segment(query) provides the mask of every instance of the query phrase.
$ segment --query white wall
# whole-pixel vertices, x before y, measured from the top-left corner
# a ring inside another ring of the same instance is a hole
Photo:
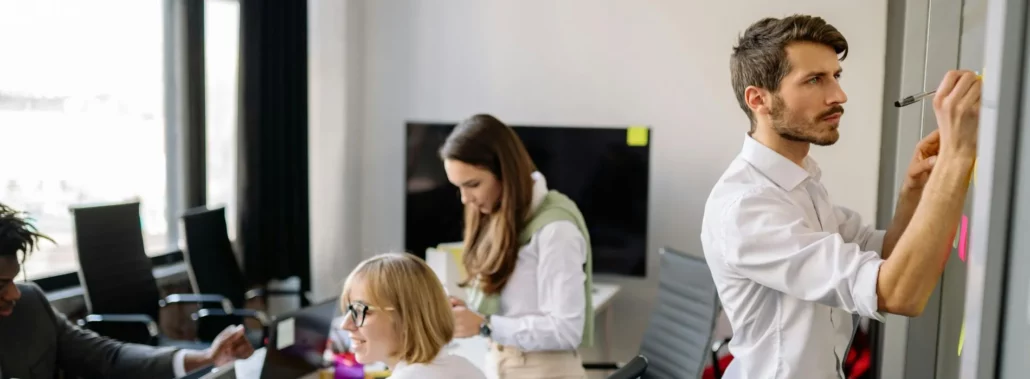
[[[737,106],[730,85],[728,58],[736,38],[750,23],[767,16],[782,16],[797,12],[821,15],[840,29],[849,40],[852,53],[844,63],[844,85],[849,97],[838,145],[813,150],[824,171],[824,182],[837,203],[854,208],[872,223],[875,216],[886,30],[886,0],[863,2],[808,0],[773,2],[755,0],[722,2],[612,0],[604,2],[581,0],[433,0],[381,0],[360,2],[364,8],[362,92],[363,114],[356,133],[361,135],[361,172],[345,175],[343,192],[360,197],[360,243],[360,249],[366,256],[374,252],[403,249],[403,131],[406,119],[456,121],[475,113],[488,112],[511,124],[623,125],[644,124],[653,126],[649,252],[666,245],[700,255],[699,230],[704,201],[717,178],[738,151],[749,123]],[[615,358],[627,357],[637,350],[656,288],[657,258],[651,253],[648,279],[598,278],[623,283],[625,291],[615,302],[618,341],[622,341]],[[331,170],[332,162],[324,163],[319,172],[338,175],[347,170]],[[337,136],[322,128],[338,144],[351,138]],[[354,211],[349,206],[319,212]],[[323,205],[313,196],[313,211]],[[312,230],[332,227],[313,223]],[[312,151],[312,166],[320,158]],[[312,128],[312,142],[320,138]]]
[[[362,260],[360,236],[361,211],[359,182],[361,174],[363,122],[364,32],[364,9],[362,1],[309,0],[309,132],[310,220],[312,291],[317,300],[338,296],[345,276]]]

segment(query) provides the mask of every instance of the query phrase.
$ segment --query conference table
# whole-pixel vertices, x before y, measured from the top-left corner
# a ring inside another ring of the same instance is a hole
[[[595,315],[602,315],[605,333],[604,350],[605,360],[611,360],[611,345],[613,322],[610,306],[612,301],[621,289],[621,285],[606,283],[594,283],[592,297]],[[484,371],[486,358],[489,350],[489,340],[483,337],[476,336],[470,338],[454,339],[443,351],[469,359],[477,367]],[[236,361],[233,366],[217,369],[218,372],[204,378],[259,378],[265,355],[265,348],[260,348],[250,358]],[[385,368],[384,364],[370,365],[370,369]],[[318,373],[313,373],[303,378],[318,378]]]

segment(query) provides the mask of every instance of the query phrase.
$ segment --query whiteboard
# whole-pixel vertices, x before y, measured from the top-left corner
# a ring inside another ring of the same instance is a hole
[[[971,226],[975,221],[972,217],[972,200],[975,189],[971,186],[953,246],[952,254],[947,265],[942,283],[942,299],[938,326],[937,379],[959,379],[960,352],[964,350],[965,324],[965,292],[967,273],[966,258],[970,235]],[[987,0],[963,0],[957,68],[983,72],[986,14]]]

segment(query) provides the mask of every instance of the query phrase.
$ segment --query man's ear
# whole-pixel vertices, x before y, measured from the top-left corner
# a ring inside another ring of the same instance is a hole
[[[771,98],[770,94],[767,90],[753,86],[748,86],[744,92],[744,98],[753,115],[758,116],[758,115],[769,114],[771,106]]]

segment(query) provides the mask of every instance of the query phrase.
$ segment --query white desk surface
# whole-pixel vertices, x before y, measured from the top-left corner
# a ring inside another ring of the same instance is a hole
[[[455,355],[462,356],[469,360],[477,367],[483,370],[485,366],[485,361],[489,348],[489,340],[483,337],[478,336],[470,338],[456,339],[445,347],[445,351]],[[211,377],[224,378],[259,378],[266,350],[262,348],[257,350],[250,358],[236,361],[232,370],[221,369],[221,375]],[[593,283],[593,303],[595,315],[604,311],[610,306],[612,300],[621,289],[621,285],[606,283]],[[236,376],[222,376],[229,375],[233,371]]]
[[[595,283],[593,285],[593,292],[592,300],[595,314],[602,312],[610,305],[611,301],[621,289],[621,286],[617,284],[605,283]]]

